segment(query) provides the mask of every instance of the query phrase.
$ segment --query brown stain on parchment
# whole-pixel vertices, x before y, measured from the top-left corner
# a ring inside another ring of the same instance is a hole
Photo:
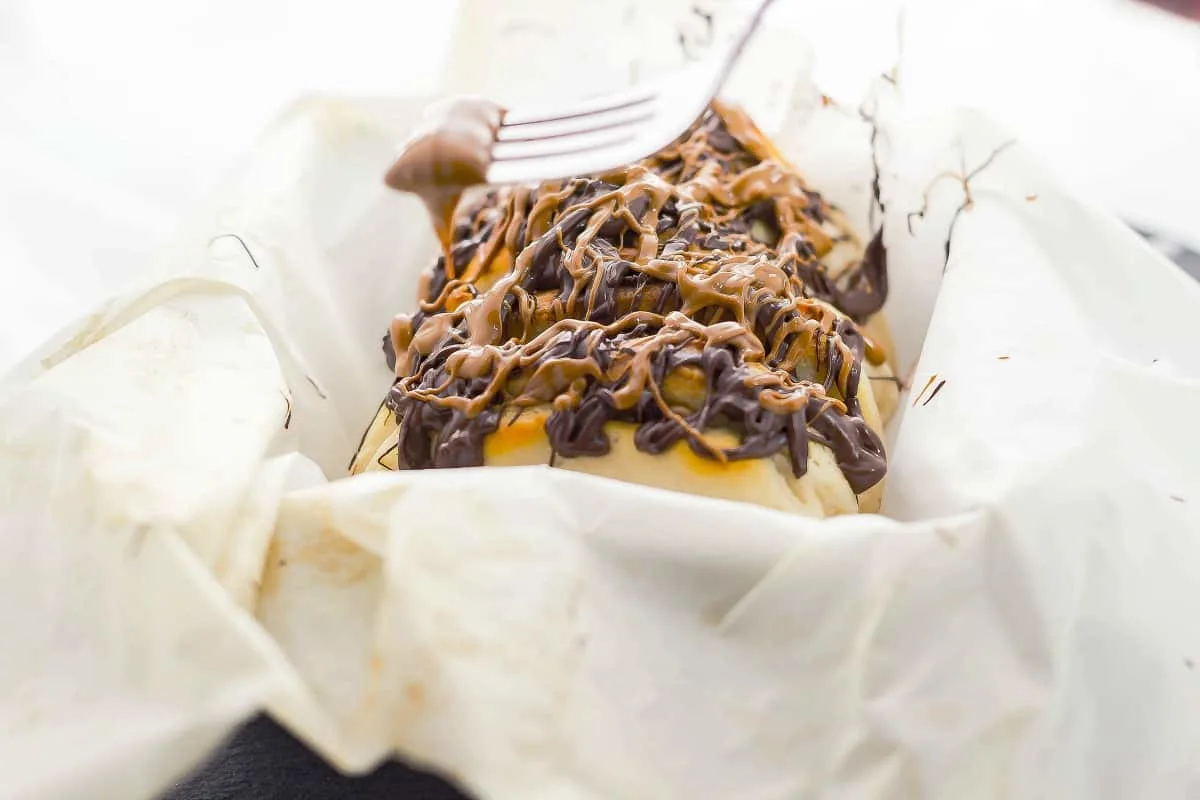
[[[267,598],[278,592],[280,579],[280,571],[287,566],[288,561],[277,535],[272,535],[264,561],[264,567],[260,579],[260,584],[253,610],[256,614],[258,606]]]
[[[421,683],[415,682],[410,682],[404,686],[404,695],[405,699],[413,711],[420,711],[427,701],[427,696],[425,687]]]
[[[317,541],[299,547],[290,556],[289,563],[303,564],[319,571],[332,580],[342,585],[358,583],[367,578],[377,565],[378,558],[357,545],[334,527],[323,527]]]
[[[935,526],[934,532],[943,543],[949,547],[956,547],[959,543],[957,536],[949,530]]]
[[[322,520],[323,526],[315,535],[306,532],[300,541],[289,541],[276,530],[267,551],[259,595],[259,602],[278,593],[286,570],[301,569],[319,573],[324,580],[339,586],[347,586],[366,581],[378,568],[379,560],[375,555],[360,547],[343,534],[327,520]]]

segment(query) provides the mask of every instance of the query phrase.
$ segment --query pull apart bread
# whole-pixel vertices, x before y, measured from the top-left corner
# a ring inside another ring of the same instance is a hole
[[[742,112],[716,103],[688,132],[663,152],[612,174],[491,190],[459,206],[444,254],[422,280],[418,313],[396,316],[383,347],[397,378],[363,439],[350,471],[542,464],[694,494],[742,501],[816,517],[877,510],[887,463],[881,430],[896,407],[897,385],[889,363],[890,340],[880,312],[887,292],[885,253],[879,235],[864,247],[841,213],[813,191]]]

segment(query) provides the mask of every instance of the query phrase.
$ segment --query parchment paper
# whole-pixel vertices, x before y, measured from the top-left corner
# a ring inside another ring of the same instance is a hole
[[[893,287],[887,310],[911,387],[893,437],[885,514],[816,521],[541,468],[342,476],[389,378],[377,342],[393,312],[413,307],[415,279],[434,251],[419,205],[382,188],[380,174],[427,98],[304,100],[269,131],[196,236],[192,261],[175,259],[144,288],[116,298],[33,354],[0,384],[0,520],[6,602],[0,605],[0,796],[52,798],[151,798],[254,710],[266,709],[343,771],[364,771],[393,753],[438,769],[483,798],[1176,798],[1200,792],[1200,427],[1200,289],[1115,221],[1058,190],[1004,133],[970,114],[912,115],[905,109],[903,69],[877,84],[864,108],[824,100],[808,80],[801,19],[779,13],[731,88],[820,188],[870,230],[872,181],[878,169]],[[569,79],[564,59],[615,81],[645,35],[664,40],[694,20],[688,3],[613,3],[604,20],[528,2],[466,5],[449,88],[480,87],[516,49],[478,46],[526,30],[525,58],[546,57],[535,41],[585,43],[539,65],[540,94]],[[604,49],[593,38],[629,36],[635,44]]]

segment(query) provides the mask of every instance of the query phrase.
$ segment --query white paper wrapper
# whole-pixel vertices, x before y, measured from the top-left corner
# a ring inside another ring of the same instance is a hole
[[[150,798],[254,710],[265,708],[342,770],[365,771],[392,753],[434,767],[484,798],[1174,798],[1200,789],[1200,425],[1200,289],[1118,224],[1048,184],[1018,146],[1005,149],[970,182],[972,205],[958,216],[944,277],[944,240],[964,192],[945,171],[968,172],[991,156],[1005,136],[974,116],[914,117],[898,93],[883,81],[872,104],[893,289],[887,311],[913,388],[893,440],[885,514],[816,521],[541,468],[341,476],[389,380],[377,343],[392,313],[414,306],[413,287],[434,246],[418,203],[384,190],[379,177],[425,98],[379,102],[327,99],[302,102],[265,137],[199,239],[194,264],[174,263],[152,286],[114,299],[40,350],[0,384],[0,524],[7,603],[0,605],[0,797]],[[782,143],[816,186],[868,226],[872,130],[851,110],[822,104],[807,81],[799,20],[778,13],[731,90]],[[525,1],[485,19],[509,33],[577,42],[579,64],[628,63],[635,49],[603,49],[591,37],[637,34],[668,41],[690,5],[615,3],[602,19],[544,12],[551,4]],[[450,85],[477,89],[514,48],[472,49],[496,35],[469,2]],[[552,58],[536,70],[547,81],[566,79]]]

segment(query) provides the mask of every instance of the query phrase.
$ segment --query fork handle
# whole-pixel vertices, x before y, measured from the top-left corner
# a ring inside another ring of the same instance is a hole
[[[732,43],[725,55],[717,76],[717,82],[714,88],[714,94],[719,90],[729,76],[744,51],[746,45],[761,22],[774,0],[749,0],[749,2],[738,2],[737,6],[751,6],[749,14],[739,27],[735,28],[730,38]]]

